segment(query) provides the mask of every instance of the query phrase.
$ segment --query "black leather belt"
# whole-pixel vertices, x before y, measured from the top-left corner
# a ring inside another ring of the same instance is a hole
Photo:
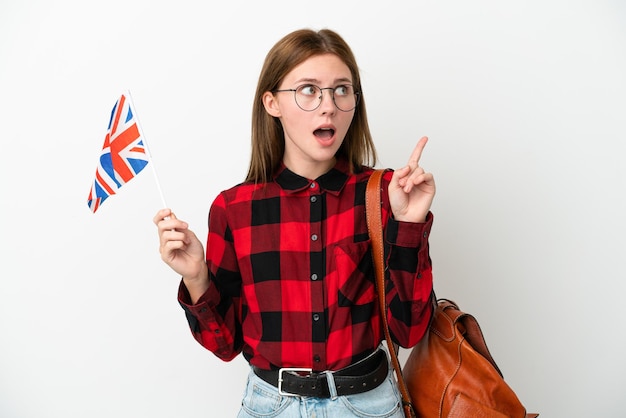
[[[255,374],[268,383],[278,388],[280,393],[287,396],[303,396],[323,398],[331,397],[327,372],[313,372],[309,369],[291,368],[285,368],[278,370],[266,370],[253,367]],[[338,396],[342,396],[362,393],[377,387],[386,379],[388,372],[388,360],[385,352],[379,349],[367,358],[345,368],[332,372],[332,375]],[[303,372],[309,373],[304,375],[298,374]]]

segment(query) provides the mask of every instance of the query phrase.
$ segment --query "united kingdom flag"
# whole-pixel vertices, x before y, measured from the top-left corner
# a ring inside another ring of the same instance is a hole
[[[144,143],[139,130],[136,117],[131,106],[131,100],[123,94],[113,107],[98,166],[96,170],[94,182],[89,193],[88,202],[89,208],[95,213],[105,200],[112,195],[123,185],[135,177],[148,164],[149,160]]]

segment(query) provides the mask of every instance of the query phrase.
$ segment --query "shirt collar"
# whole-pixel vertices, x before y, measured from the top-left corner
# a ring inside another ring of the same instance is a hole
[[[332,194],[338,195],[348,180],[350,173],[348,161],[344,158],[338,157],[335,166],[327,172],[314,180],[318,183],[321,189]],[[309,188],[313,181],[297,174],[288,169],[283,163],[275,174],[274,179],[279,186],[289,193],[294,193]]]

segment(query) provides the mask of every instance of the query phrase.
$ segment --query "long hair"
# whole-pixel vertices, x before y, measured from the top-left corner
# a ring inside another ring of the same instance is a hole
[[[266,57],[259,78],[253,105],[251,139],[252,146],[250,164],[246,180],[259,183],[268,182],[282,161],[285,149],[283,129],[279,119],[268,114],[264,108],[262,98],[265,92],[275,90],[290,71],[309,57],[330,53],[340,58],[350,70],[355,90],[360,96],[353,119],[340,148],[337,152],[337,156],[344,156],[349,162],[352,173],[363,165],[375,165],[377,160],[376,152],[368,125],[365,102],[362,91],[359,70],[354,56],[348,44],[334,31],[325,29],[316,32],[309,29],[301,29],[288,34],[275,44]]]

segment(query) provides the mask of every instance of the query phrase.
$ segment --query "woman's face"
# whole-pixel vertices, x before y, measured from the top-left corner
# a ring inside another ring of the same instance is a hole
[[[327,172],[335,163],[335,155],[342,143],[351,123],[355,109],[346,112],[338,109],[333,101],[332,91],[325,88],[335,88],[342,85],[351,85],[353,81],[349,69],[340,58],[333,54],[326,54],[311,57],[294,68],[287,74],[277,90],[296,89],[303,85],[314,85],[322,88],[322,101],[314,111],[303,111],[294,100],[294,91],[266,92],[262,99],[267,112],[280,120],[284,131],[285,149],[283,161],[290,170],[306,178],[314,179]]]

